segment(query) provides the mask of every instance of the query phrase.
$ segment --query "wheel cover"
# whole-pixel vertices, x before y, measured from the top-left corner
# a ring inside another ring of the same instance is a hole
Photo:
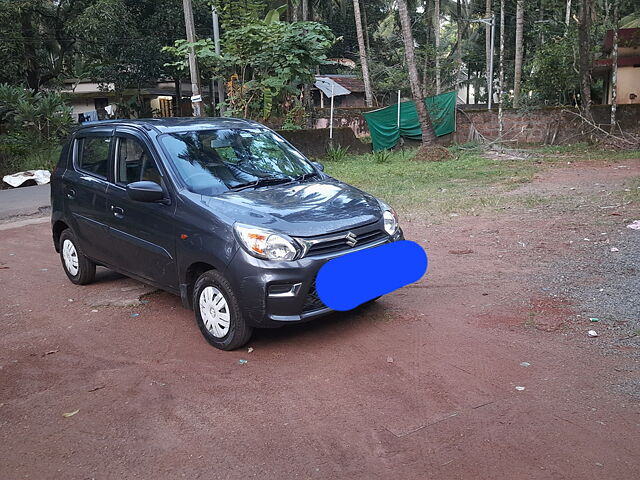
[[[229,307],[226,299],[220,290],[212,286],[207,286],[201,291],[199,299],[199,307],[202,320],[208,332],[217,338],[222,338],[229,332],[230,324],[230,316]]]
[[[73,242],[66,238],[63,243],[62,249],[62,253],[65,267],[70,274],[75,277],[79,271],[79,264],[77,251]]]

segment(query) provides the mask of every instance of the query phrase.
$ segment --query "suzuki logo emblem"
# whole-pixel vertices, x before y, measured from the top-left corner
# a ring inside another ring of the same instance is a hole
[[[358,241],[356,236],[353,232],[349,232],[345,237],[346,242],[348,246],[353,247],[356,245]]]

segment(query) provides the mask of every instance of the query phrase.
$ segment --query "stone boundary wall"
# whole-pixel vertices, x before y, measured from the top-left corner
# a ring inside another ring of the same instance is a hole
[[[570,144],[589,140],[588,135],[591,129],[585,127],[581,119],[573,113],[578,113],[577,108],[567,107],[554,107],[533,110],[525,112],[514,110],[505,110],[504,115],[504,129],[503,136],[504,140],[524,144]],[[457,110],[457,130],[452,140],[457,143],[464,143],[473,140],[473,128],[482,135],[491,140],[498,137],[498,110]],[[640,105],[619,105],[617,111],[617,120],[622,128],[626,131],[640,133]],[[592,113],[595,122],[608,131],[610,123],[610,105],[597,105],[592,107]]]
[[[579,112],[575,107],[546,107],[525,112],[511,109],[504,111],[504,140],[512,140],[516,143],[540,143],[567,144],[588,140],[580,118],[566,111]],[[441,143],[466,143],[474,138],[470,133],[472,124],[480,134],[492,140],[498,136],[498,112],[496,108],[490,111],[464,108],[457,111],[456,116],[457,130],[454,134],[441,137]],[[334,126],[350,128],[358,139],[370,135],[362,113],[374,109],[351,108],[343,108],[334,110]],[[619,105],[617,109],[617,119],[624,130],[640,134],[640,105],[632,104],[630,105]],[[592,112],[595,121],[608,131],[610,119],[610,105],[593,105]],[[327,128],[329,123],[329,112],[327,108],[316,110],[314,128]]]
[[[573,107],[552,107],[528,111],[504,110],[504,139],[515,144],[571,144],[589,140],[588,136],[590,129],[585,129],[580,118],[570,112],[579,112]],[[350,153],[358,154],[371,152],[371,144],[359,141],[370,134],[362,113],[369,109],[345,108],[335,110],[334,137],[333,147],[348,148]],[[438,144],[466,143],[475,139],[475,131],[491,141],[498,136],[498,110],[458,110],[457,112],[457,129],[455,133],[438,138]],[[328,117],[317,116],[314,122],[315,128],[299,130],[278,130],[279,133],[310,158],[322,158],[329,147]],[[640,134],[640,105],[619,105],[616,118],[624,130]],[[594,120],[608,131],[610,116],[610,105],[597,105],[591,108]],[[419,142],[405,140],[405,146],[418,146]]]

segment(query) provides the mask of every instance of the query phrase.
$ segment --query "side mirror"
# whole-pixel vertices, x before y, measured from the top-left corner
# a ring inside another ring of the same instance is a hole
[[[324,171],[324,165],[321,163],[316,161],[312,161],[314,162],[311,162],[318,170],[323,171]]]
[[[157,202],[163,200],[164,196],[164,191],[160,185],[151,181],[139,181],[137,182],[133,182],[127,185],[126,190],[128,195],[132,200],[142,202]]]

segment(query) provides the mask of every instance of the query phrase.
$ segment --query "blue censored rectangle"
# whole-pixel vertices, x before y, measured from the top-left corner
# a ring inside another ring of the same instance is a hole
[[[353,252],[329,261],[319,269],[316,281],[316,286],[319,297],[330,309],[341,311],[350,310],[368,301],[417,281],[423,276],[427,269],[428,261],[426,253],[422,247],[415,242],[404,240],[369,249]]]

